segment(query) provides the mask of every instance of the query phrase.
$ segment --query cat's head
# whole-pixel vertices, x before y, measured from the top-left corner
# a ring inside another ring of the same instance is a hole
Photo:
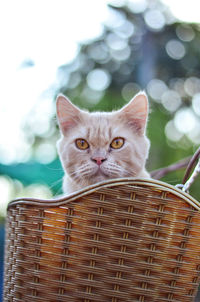
[[[99,112],[91,113],[81,110],[75,106],[63,95],[59,95],[57,99],[57,116],[59,125],[61,132],[61,137],[57,145],[60,158],[64,169],[67,175],[72,182],[76,183],[78,189],[79,188],[101,181],[112,178],[145,176],[145,164],[149,148],[149,142],[145,134],[146,126],[148,115],[148,102],[146,94],[142,92],[137,95],[125,106],[122,109],[108,113],[104,112]]]

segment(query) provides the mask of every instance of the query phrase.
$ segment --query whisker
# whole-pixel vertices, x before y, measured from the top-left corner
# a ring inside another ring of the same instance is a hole
[[[124,168],[123,166],[122,168],[119,164],[113,162],[113,164],[112,162],[108,168],[108,170],[112,173],[110,174],[115,174],[119,177],[121,177],[125,175],[128,176],[132,177],[135,176],[133,171],[131,170],[130,172],[129,170]]]
[[[81,165],[83,166],[79,167],[79,169],[74,171],[70,173],[69,174],[70,177],[76,177],[77,176],[78,177],[80,175],[77,175],[81,173],[81,175],[84,175],[85,169],[86,171],[87,166],[90,166],[88,164],[84,164],[86,165]]]
[[[62,178],[58,179],[57,181],[53,182],[49,188],[52,189],[58,184],[62,182]]]
[[[54,171],[63,171],[63,168],[55,168],[47,166],[46,168],[49,170]]]
[[[63,194],[62,189],[63,188],[59,188],[53,196],[54,198],[58,197],[58,194],[59,196],[62,192]]]

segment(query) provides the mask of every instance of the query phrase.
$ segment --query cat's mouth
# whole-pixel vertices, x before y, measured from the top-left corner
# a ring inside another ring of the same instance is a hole
[[[109,174],[103,167],[99,166],[93,175],[93,177],[95,177],[105,179],[109,178],[111,176]]]

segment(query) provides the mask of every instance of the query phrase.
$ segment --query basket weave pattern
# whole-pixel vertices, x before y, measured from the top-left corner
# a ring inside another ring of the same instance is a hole
[[[8,211],[6,245],[5,249],[6,253],[4,279],[4,301],[16,301],[85,302],[132,302],[136,301],[145,302],[193,301],[197,290],[200,273],[200,215],[198,202],[188,195],[179,190],[158,181],[146,181],[130,179],[122,179],[95,186],[70,197],[49,202],[29,199],[15,201],[10,204]]]

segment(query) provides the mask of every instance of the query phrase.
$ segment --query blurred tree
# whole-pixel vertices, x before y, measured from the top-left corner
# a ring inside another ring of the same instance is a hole
[[[60,67],[58,71],[58,81],[60,85],[55,94],[62,92],[70,97],[73,102],[79,106],[91,110],[99,110],[108,111],[119,108],[127,102],[141,89],[145,89],[150,99],[150,117],[148,127],[148,135],[151,141],[151,149],[148,164],[149,171],[168,165],[189,155],[193,154],[200,142],[200,34],[200,24],[188,24],[175,20],[166,6],[157,0],[145,1],[136,2],[126,1],[116,1],[115,4],[109,6],[109,15],[104,25],[103,35],[91,41],[87,41],[80,46],[78,54],[74,61],[67,65]],[[44,117],[42,126],[29,115],[25,124],[25,132],[32,144],[32,156],[41,163],[24,164],[6,169],[2,165],[0,173],[9,175],[13,178],[19,179],[25,185],[29,182],[39,182],[43,183],[46,177],[46,185],[50,183],[48,164],[55,159],[55,149],[58,132],[52,108]],[[175,184],[180,181],[183,173],[178,171],[164,177],[165,181]],[[53,177],[60,179],[60,166],[57,159],[53,164],[58,171],[54,170]],[[194,185],[194,193],[199,199],[200,195]],[[28,167],[30,172],[28,177],[27,171]],[[57,186],[53,193],[58,191]]]

